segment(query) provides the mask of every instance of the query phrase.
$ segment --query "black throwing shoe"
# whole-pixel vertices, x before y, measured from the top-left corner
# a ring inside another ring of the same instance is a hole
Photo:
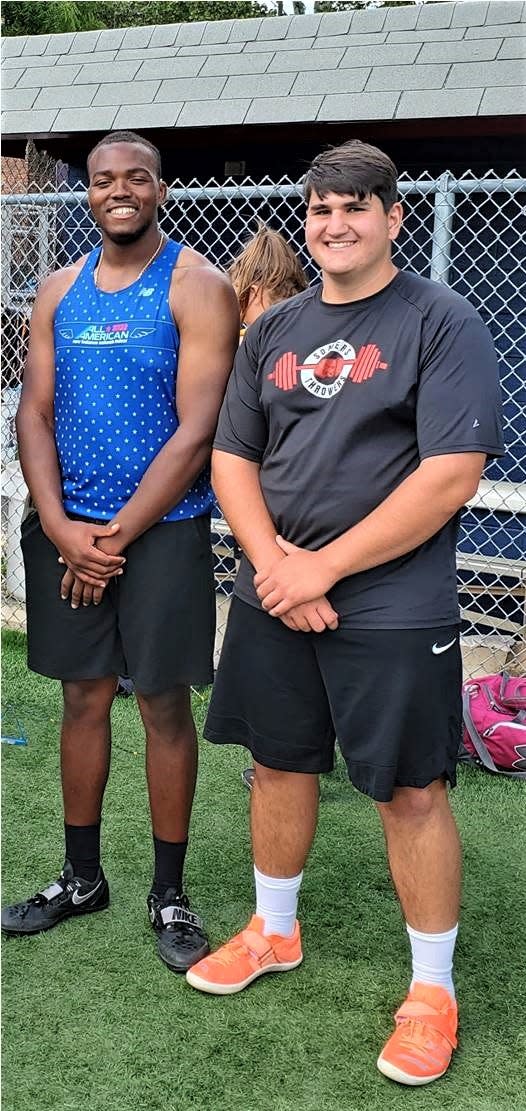
[[[65,918],[86,914],[105,909],[109,904],[109,889],[102,868],[93,882],[75,876],[70,862],[66,859],[60,878],[27,900],[4,908],[1,915],[1,928],[4,933],[14,936],[21,936],[35,934],[52,928]]]
[[[150,921],[157,935],[157,945],[159,958],[174,972],[183,973],[209,953],[209,945],[201,918],[190,910],[187,895],[177,893],[175,889],[171,887],[162,898],[151,891],[147,899],[147,904]]]
[[[252,790],[254,783],[255,775],[255,771],[254,767],[247,767],[241,774],[241,779],[244,786],[251,790]]]

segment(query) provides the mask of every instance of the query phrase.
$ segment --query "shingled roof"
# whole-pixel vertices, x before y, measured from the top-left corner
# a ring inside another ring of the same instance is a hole
[[[125,128],[200,127],[301,122],[517,115],[524,107],[525,4],[520,0],[497,0],[451,3],[438,1],[425,4],[311,15],[151,26],[44,36],[5,38],[3,45],[3,133],[10,136],[39,135]]]

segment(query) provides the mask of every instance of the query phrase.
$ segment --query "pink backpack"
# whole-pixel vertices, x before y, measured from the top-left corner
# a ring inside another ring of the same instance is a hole
[[[511,677],[504,672],[467,680],[463,685],[463,743],[459,755],[459,759],[485,768],[491,772],[526,780],[526,678]]]

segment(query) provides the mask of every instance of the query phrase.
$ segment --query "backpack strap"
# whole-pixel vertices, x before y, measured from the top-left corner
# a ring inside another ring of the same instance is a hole
[[[522,780],[526,779],[526,772],[522,771],[504,770],[498,768],[495,763],[488,749],[476,727],[471,714],[469,689],[464,689],[462,695],[464,724],[480,760],[486,769],[492,772],[492,773]]]

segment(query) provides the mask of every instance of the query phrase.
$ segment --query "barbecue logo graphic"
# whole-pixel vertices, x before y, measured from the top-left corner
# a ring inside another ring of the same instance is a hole
[[[318,348],[308,356],[303,364],[299,364],[297,354],[288,351],[278,359],[273,370],[268,376],[278,389],[286,391],[296,388],[299,379],[305,389],[312,394],[321,398],[328,399],[339,393],[347,380],[360,384],[370,379],[376,371],[388,369],[388,363],[382,361],[382,353],[376,344],[368,344],[361,347],[357,353],[352,345],[343,340],[336,340]]]

